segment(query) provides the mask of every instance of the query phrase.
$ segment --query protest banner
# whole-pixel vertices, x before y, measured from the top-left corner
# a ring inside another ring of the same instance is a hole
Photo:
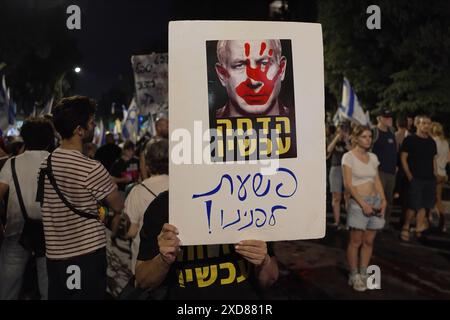
[[[160,113],[167,114],[168,98],[168,57],[167,53],[153,53],[148,55],[136,55],[131,58],[132,67],[134,72],[135,86],[137,100],[136,102],[141,114],[156,114]]]
[[[326,190],[324,107],[324,80],[322,34],[320,24],[283,22],[193,21],[176,21],[169,24],[169,44],[170,158],[169,221],[180,230],[179,238],[184,245],[236,243],[241,240],[250,239],[269,241],[322,238],[325,234]]]

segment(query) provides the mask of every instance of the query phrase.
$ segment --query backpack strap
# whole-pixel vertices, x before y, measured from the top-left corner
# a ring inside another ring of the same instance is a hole
[[[12,175],[16,192],[19,204],[24,220],[26,220],[29,218],[25,207],[20,187],[18,180],[15,163],[17,157],[13,157],[11,160],[11,165]]]
[[[144,188],[156,198],[158,196],[153,192],[146,186],[142,183],[140,183],[138,184],[144,187]]]
[[[65,197],[58,187],[54,176],[52,170],[51,158],[52,154],[49,154],[48,158],[47,159],[47,168],[44,168],[40,170],[44,172],[44,178],[46,174],[47,178],[48,177],[51,184],[62,202],[72,211],[76,214],[82,217],[89,219],[94,219],[99,220],[99,218],[97,214],[90,214],[79,210],[72,205]]]
[[[377,126],[375,126],[372,130],[372,147],[378,139],[379,135],[379,130]]]

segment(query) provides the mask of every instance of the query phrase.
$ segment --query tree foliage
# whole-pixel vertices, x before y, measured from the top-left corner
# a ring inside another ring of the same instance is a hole
[[[61,1],[55,1],[49,2],[25,0],[13,1],[0,1],[0,63],[6,64],[2,71],[6,76],[8,85],[11,89],[13,99],[18,103],[19,111],[25,115],[30,114],[36,101],[38,105],[43,106],[53,93],[58,93],[61,89],[67,91],[73,78],[71,74],[73,67],[81,58],[74,37],[66,27],[66,10]]]
[[[325,71],[326,84],[339,101],[341,93],[343,75],[348,78],[365,107],[372,110],[382,107],[388,107],[396,111],[426,112],[433,115],[444,112],[450,113],[450,2],[442,0],[421,1],[417,0],[400,0],[396,1],[380,0],[375,3],[381,8],[381,30],[369,30],[366,26],[366,20],[371,15],[366,13],[367,7],[373,3],[367,0],[338,1],[318,0],[318,20],[322,24],[324,39]]]

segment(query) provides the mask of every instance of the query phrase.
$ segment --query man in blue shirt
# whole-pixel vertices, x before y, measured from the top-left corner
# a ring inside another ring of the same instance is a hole
[[[387,201],[387,207],[385,215],[385,230],[389,228],[390,219],[392,207],[395,182],[395,177],[397,169],[397,146],[395,138],[395,134],[393,128],[393,117],[391,111],[387,109],[382,109],[377,116],[377,125],[373,130],[373,143],[372,152],[377,155],[380,163],[379,168],[379,173]]]

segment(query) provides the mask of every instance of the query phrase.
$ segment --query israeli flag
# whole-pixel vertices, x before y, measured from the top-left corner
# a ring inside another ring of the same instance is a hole
[[[353,121],[361,125],[367,125],[367,119],[364,111],[359,102],[357,97],[348,80],[348,79],[344,78],[342,95],[342,99],[340,107],[340,111],[343,116],[351,121]]]
[[[126,112],[126,118],[124,118],[122,131],[122,135],[124,139],[130,140],[134,143],[136,143],[138,135],[138,114],[139,112],[135,99],[133,98],[127,111]]]
[[[5,77],[3,74],[2,79],[2,85],[0,88],[0,131],[2,131],[6,129],[8,125],[8,116],[7,118],[8,110],[8,106],[6,102],[6,86]]]
[[[94,133],[94,141],[93,141],[97,146],[98,147],[102,146],[105,142],[105,130],[104,123],[102,119],[100,119],[99,123],[96,127]]]
[[[8,124],[11,126],[15,126],[16,120],[17,106],[15,102],[11,100],[9,100],[8,118]],[[8,90],[9,92],[9,89]]]
[[[52,107],[54,99],[54,95],[52,95],[51,99],[47,102],[45,106],[41,111],[39,114],[39,116],[43,116],[46,115],[51,114],[52,110]]]

